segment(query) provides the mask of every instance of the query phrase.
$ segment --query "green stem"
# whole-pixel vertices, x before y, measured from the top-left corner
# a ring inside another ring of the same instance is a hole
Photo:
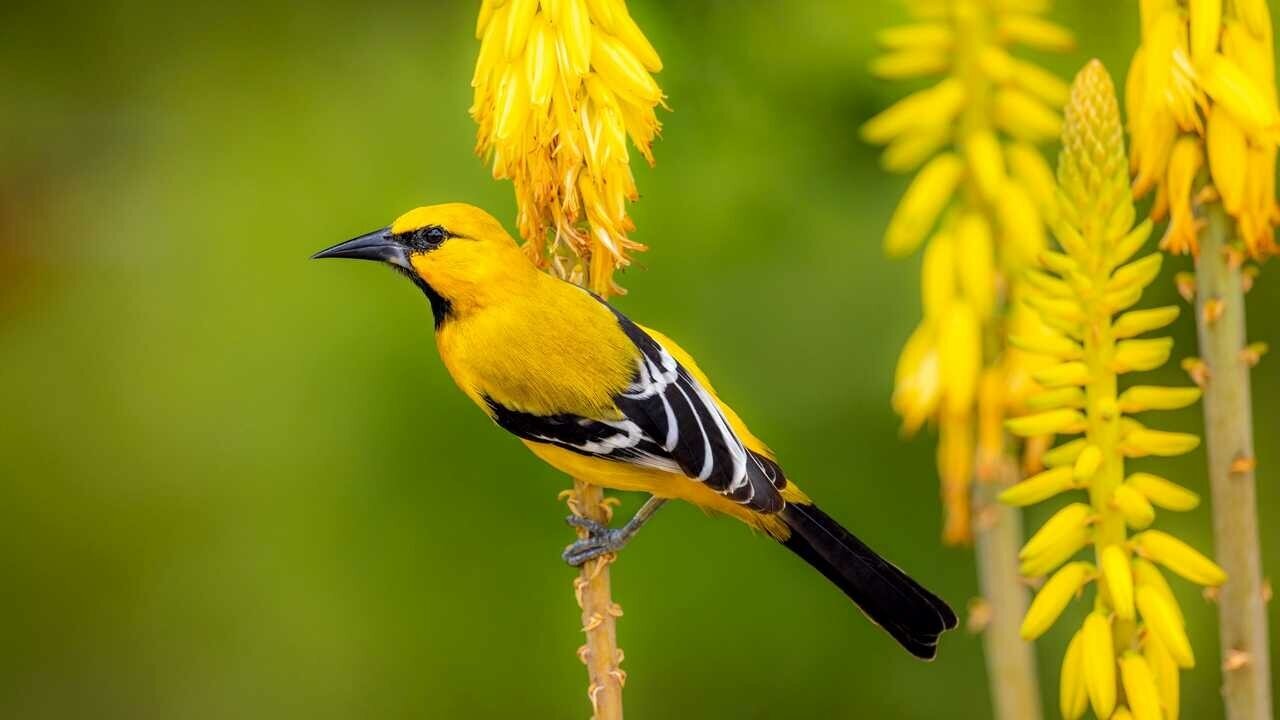
[[[1266,601],[1260,554],[1255,482],[1249,368],[1242,355],[1245,345],[1245,311],[1241,269],[1238,262],[1232,263],[1227,253],[1233,225],[1221,206],[1215,203],[1206,208],[1206,223],[1196,264],[1196,317],[1201,355],[1209,374],[1203,397],[1217,559],[1229,578],[1218,594],[1221,651],[1224,663],[1223,695],[1228,720],[1272,720]],[[1214,318],[1205,309],[1220,303],[1221,314]]]
[[[991,612],[990,620],[983,632],[984,651],[995,718],[1002,720],[1041,720],[1042,712],[1035,657],[1032,644],[1022,639],[1019,630],[1028,606],[1028,592],[1019,575],[1017,554],[1023,539],[1021,512],[1000,503],[995,498],[1001,491],[1020,478],[1013,458],[1001,458],[991,481],[977,480],[973,497],[976,559],[979,575],[980,591]]]

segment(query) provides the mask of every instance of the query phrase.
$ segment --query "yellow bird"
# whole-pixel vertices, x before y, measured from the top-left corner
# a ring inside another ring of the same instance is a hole
[[[574,565],[620,549],[666,500],[676,498],[731,516],[771,536],[823,574],[914,656],[932,659],[941,633],[956,626],[957,618],[948,605],[877,554],[814,505],[778,465],[772,453],[719,397],[693,359],[667,336],[633,322],[596,295],[539,271],[494,217],[466,203],[417,207],[388,226],[317,253],[315,258],[351,258],[386,262],[410,279],[430,300],[439,355],[458,386],[498,425],[521,439],[536,456],[573,477],[614,490],[648,492],[651,497],[625,526],[613,530],[573,516],[568,520],[590,533],[564,551],[565,560]]]

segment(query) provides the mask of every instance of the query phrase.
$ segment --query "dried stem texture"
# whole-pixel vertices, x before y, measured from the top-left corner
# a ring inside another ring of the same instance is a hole
[[[1239,253],[1228,251],[1232,224],[1219,204],[1206,207],[1207,221],[1196,262],[1197,320],[1200,349],[1208,373],[1203,396],[1217,559],[1229,578],[1219,591],[1220,643],[1224,666],[1223,693],[1228,720],[1271,720],[1272,714],[1266,590],[1262,573],[1257,514],[1249,367],[1245,354],[1246,339],[1244,298]]]
[[[623,657],[616,640],[616,619],[622,615],[622,608],[612,601],[609,566],[616,558],[611,553],[583,564],[574,583],[574,590],[581,612],[585,644],[578,649],[579,657],[587,667],[589,678],[588,694],[596,720],[620,720],[623,716],[622,693],[627,674],[620,667]],[[575,479],[573,489],[566,491],[568,507],[577,515],[605,524],[611,520],[613,500],[606,499],[601,488]],[[578,530],[580,538],[586,536],[586,530]]]

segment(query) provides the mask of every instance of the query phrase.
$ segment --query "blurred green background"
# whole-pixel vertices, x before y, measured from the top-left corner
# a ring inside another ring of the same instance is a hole
[[[582,637],[561,548],[572,539],[555,494],[567,483],[498,431],[455,390],[435,354],[426,302],[411,285],[372,265],[309,262],[309,253],[380,225],[414,205],[460,199],[487,207],[511,226],[513,195],[472,154],[473,3],[225,2],[184,5],[141,0],[84,4],[55,0],[0,7],[0,515],[0,716],[17,718],[586,717],[585,671],[573,655]],[[888,402],[895,355],[918,316],[918,259],[886,260],[879,237],[907,179],[883,174],[855,128],[907,88],[867,77],[874,30],[906,16],[897,2],[632,2],[632,12],[667,62],[659,78],[671,101],[655,169],[638,168],[637,238],[653,247],[623,279],[625,312],[680,339],[811,494],[883,552],[962,608],[976,590],[971,553],[938,546],[940,518],[930,436],[901,443]],[[991,714],[978,639],[956,632],[932,665],[903,654],[818,575],[736,524],[681,505],[664,511],[615,568],[631,717],[983,718]],[[1121,78],[1137,38],[1135,3],[1063,2],[1053,15],[1081,38],[1077,54],[1043,60],[1065,77],[1092,55]],[[1271,359],[1254,372],[1265,556],[1280,560],[1276,493],[1280,378]],[[1177,583],[1200,664],[1184,676],[1184,718],[1219,718],[1214,611],[1189,584]],[[1268,271],[1250,297],[1252,338],[1280,341],[1280,282]],[[1038,645],[1050,717],[1055,715],[1058,661],[1083,604]],[[1211,547],[1207,506],[1185,515],[1162,514],[1160,524],[1206,550]],[[1175,462],[1145,462],[1206,493],[1202,450]],[[1176,328],[1179,356],[1194,354],[1193,326],[1185,313]],[[1198,409],[1163,418],[1166,427],[1199,429]],[[1147,304],[1176,301],[1171,282],[1160,282]],[[1183,383],[1176,365],[1149,379]]]

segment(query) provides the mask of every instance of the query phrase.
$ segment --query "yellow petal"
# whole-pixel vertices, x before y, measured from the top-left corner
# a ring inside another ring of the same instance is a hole
[[[994,250],[990,227],[983,215],[975,212],[963,214],[956,223],[955,234],[956,267],[961,288],[977,313],[984,317],[990,314],[994,306],[997,287],[994,264]]]
[[[1069,96],[1069,86],[1055,75],[1034,64],[1011,57],[1011,81],[1020,88],[1035,95],[1053,109],[1061,109],[1065,104]]]
[[[1088,704],[1088,696],[1084,678],[1083,655],[1083,631],[1077,631],[1072,637],[1067,647],[1061,668],[1060,687],[1060,709],[1064,720],[1077,720],[1083,716]]]
[[[1218,191],[1224,207],[1229,214],[1236,215],[1241,211],[1244,200],[1247,154],[1246,140],[1244,132],[1223,107],[1215,104],[1210,108],[1206,129],[1206,146],[1210,171],[1214,186]]]
[[[903,433],[912,434],[935,412],[941,396],[940,364],[932,325],[924,322],[912,334],[903,348],[895,373],[895,383],[891,401],[893,408],[903,419]]]
[[[971,175],[980,192],[990,201],[997,200],[1005,182],[1005,169],[998,142],[993,132],[981,130],[969,134],[965,139],[963,146],[964,154],[969,166]]]
[[[1005,424],[1007,429],[1013,434],[1023,437],[1031,437],[1055,434],[1068,434],[1082,432],[1085,427],[1085,416],[1077,410],[1071,409],[1057,409],[1007,420]]]
[[[1136,551],[1143,556],[1163,565],[1175,573],[1192,582],[1207,586],[1221,586],[1226,580],[1225,572],[1215,563],[1182,541],[1164,532],[1157,530],[1147,530],[1134,536],[1131,541]]]
[[[1019,43],[1042,50],[1066,52],[1075,48],[1074,37],[1069,31],[1053,23],[1030,14],[1007,14],[1001,17],[997,25],[997,32],[1004,41]]]
[[[921,290],[922,294],[922,304],[926,318],[941,318],[957,297],[957,274],[955,244],[950,233],[943,231],[937,234],[930,240],[923,253]]]
[[[511,9],[507,17],[507,23],[504,47],[507,61],[516,61],[524,51],[526,41],[538,8],[538,0],[510,0]]]
[[[1158,338],[1139,340],[1124,340],[1116,343],[1113,368],[1118,373],[1152,370],[1161,366],[1168,360],[1172,347],[1172,338]]]
[[[1083,450],[1075,461],[1072,472],[1077,483],[1085,483],[1092,479],[1101,464],[1102,456],[1101,450],[1097,445],[1089,444]]]
[[[1134,590],[1132,573],[1129,558],[1120,545],[1110,545],[1103,550],[1101,556],[1101,569],[1107,592],[1117,616],[1125,620],[1134,620]]]
[[[1222,15],[1222,0],[1189,0],[1190,32],[1190,49],[1193,62],[1200,63],[1208,59],[1217,49]],[[1139,715],[1138,720],[1146,720]]]
[[[1043,457],[1044,463],[1050,467],[1060,467],[1074,464],[1082,452],[1089,444],[1085,438],[1079,438],[1060,445],[1046,452]]]
[[[977,383],[982,361],[981,328],[979,320],[971,307],[965,301],[957,301],[951,305],[942,320],[939,331],[939,349],[940,365],[944,394],[943,401],[948,411],[954,414],[967,414],[973,407]]]
[[[1174,611],[1177,622],[1181,625],[1185,625],[1185,621],[1174,596],[1171,588],[1161,572],[1153,563],[1140,557],[1133,557],[1132,562],[1135,584],[1135,588],[1148,587],[1161,594],[1165,599],[1168,606]]]
[[[1131,650],[1124,653],[1121,659],[1121,676],[1127,702],[1135,720],[1163,720],[1160,698],[1153,674],[1143,656]]]
[[[1004,88],[996,91],[993,103],[993,118],[1000,128],[1016,138],[1035,143],[1053,139],[1059,134],[1061,127],[1061,117],[1035,97],[1021,90],[1014,88]]]
[[[1005,144],[1006,161],[1012,178],[1034,198],[1041,215],[1050,223],[1056,216],[1057,198],[1057,187],[1053,172],[1041,153],[1033,146],[1023,142],[1013,142]]]
[[[1030,194],[1016,182],[1009,181],[1004,183],[996,209],[1006,264],[1019,268],[1031,265],[1047,245],[1045,229],[1040,212]]]
[[[1013,506],[1026,506],[1052,497],[1075,486],[1070,467],[1060,467],[1047,470],[1027,478],[1003,491],[999,496],[1000,502]]]
[[[1176,612],[1170,606],[1170,601],[1163,595],[1149,586],[1139,586],[1136,592],[1137,607],[1148,630],[1154,634],[1180,668],[1194,668],[1195,661],[1189,640]]]
[[[921,164],[946,144],[950,138],[950,128],[927,127],[905,131],[892,139],[881,155],[881,165],[885,170],[895,173],[906,173],[918,168]]]
[[[876,37],[878,43],[887,49],[918,49],[949,50],[953,44],[954,33],[949,25],[942,23],[920,23],[883,29],[877,32]]]
[[[588,73],[592,56],[593,37],[589,14],[584,0],[557,0],[559,38],[564,47],[568,68],[576,78]]]
[[[882,144],[911,129],[923,127],[936,128],[945,128],[960,109],[965,99],[964,85],[956,78],[948,78],[934,86],[905,97],[868,120],[861,128],[862,138],[871,143]]]
[[[530,33],[525,54],[526,71],[531,104],[545,107],[551,98],[553,86],[557,78],[557,70],[558,64],[555,52],[555,39],[554,32],[543,15],[539,14],[534,21]]]
[[[1091,578],[1095,567],[1088,562],[1078,561],[1069,563],[1056,572],[1039,590],[1030,605],[1020,629],[1020,635],[1025,640],[1035,640],[1051,627],[1072,599]]]
[[[1082,387],[1064,387],[1056,389],[1041,391],[1028,396],[1025,401],[1025,405],[1029,410],[1038,411],[1062,408],[1071,408],[1080,409],[1085,407],[1086,397]]]
[[[1088,614],[1083,627],[1083,662],[1086,687],[1090,702],[1098,718],[1109,718],[1116,705],[1116,662],[1110,621],[1101,612],[1095,611]]]
[[[1077,502],[1067,505],[1054,514],[1026,543],[1019,553],[1019,559],[1025,559],[1040,553],[1056,543],[1061,538],[1073,532],[1078,529],[1086,527],[1093,513],[1089,505]]]
[[[1129,526],[1138,529],[1148,527],[1154,519],[1154,509],[1145,496],[1135,489],[1126,485],[1119,485],[1113,493],[1112,503],[1120,512]]]
[[[921,169],[907,189],[892,217],[886,230],[885,243],[886,252],[895,256],[908,254],[916,248],[936,221],[939,214],[950,199],[963,172],[963,163],[954,153],[942,153],[934,158]]]
[[[626,11],[625,5],[619,4],[619,8],[614,14],[614,22],[612,27],[608,28],[635,56],[649,72],[654,73],[661,71],[664,66],[658,54],[635,22]]]
[[[1153,221],[1149,218],[1134,227],[1126,235],[1116,242],[1112,250],[1111,262],[1114,266],[1125,262],[1143,246],[1149,237],[1153,227]]]
[[[1125,706],[1118,706],[1110,717],[1110,720],[1134,720],[1133,716]]]
[[[1197,67],[1200,80],[1207,94],[1217,103],[1221,104],[1244,129],[1247,133],[1260,135],[1273,129],[1278,119],[1274,102],[1234,61],[1219,53],[1214,53]]]
[[[1132,386],[1124,391],[1117,400],[1122,411],[1129,414],[1151,410],[1173,410],[1186,407],[1194,403],[1200,398],[1201,392],[1199,388],[1193,387],[1174,388],[1150,386]]]
[[[1107,285],[1107,291],[1112,292],[1129,287],[1146,288],[1158,275],[1162,264],[1163,254],[1158,252],[1148,255],[1136,261],[1120,267],[1114,272]]]
[[[1033,373],[1033,378],[1042,385],[1049,388],[1071,385],[1085,385],[1089,379],[1089,370],[1085,363],[1078,361],[1072,361],[1049,367]]]
[[[1129,457],[1142,457],[1150,455],[1169,457],[1184,454],[1198,447],[1200,441],[1199,437],[1191,434],[1153,430],[1143,427],[1136,427],[1127,432],[1122,439],[1121,450]]]
[[[1019,335],[1014,335],[1009,338],[1010,344],[1027,352],[1053,357],[1062,360],[1076,360],[1082,358],[1083,350],[1080,345],[1061,335],[1047,331],[1042,333]]]
[[[950,68],[950,58],[946,52],[909,50],[893,52],[874,58],[870,64],[869,71],[872,75],[884,79],[907,79],[939,74]]]
[[[1143,653],[1155,680],[1166,720],[1177,720],[1180,707],[1178,666],[1158,638],[1152,633],[1147,633],[1143,641]]]
[[[643,103],[656,104],[662,100],[662,91],[639,60],[617,38],[598,30],[592,34],[591,56],[591,65],[604,80],[612,91]]]
[[[1168,306],[1158,308],[1130,311],[1118,317],[1112,327],[1113,335],[1119,339],[1129,338],[1164,327],[1172,323],[1180,313],[1180,309],[1176,306]]]
[[[1197,494],[1160,476],[1148,473],[1135,473],[1126,478],[1126,483],[1141,493],[1154,504],[1166,509],[1174,511],[1188,511],[1198,506],[1200,499]]]

